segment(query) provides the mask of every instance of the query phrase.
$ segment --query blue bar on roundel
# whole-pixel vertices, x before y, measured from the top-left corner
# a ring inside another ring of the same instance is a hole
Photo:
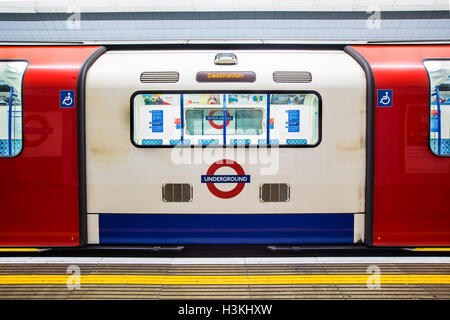
[[[250,183],[250,175],[201,175],[201,183]]]

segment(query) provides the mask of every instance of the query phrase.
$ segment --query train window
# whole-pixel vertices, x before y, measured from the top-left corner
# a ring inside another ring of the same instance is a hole
[[[276,94],[270,95],[270,108],[269,127],[270,135],[269,144],[282,144],[294,146],[303,145],[317,145],[319,141],[319,99],[318,95],[311,93],[306,94]]]
[[[431,86],[430,91],[431,95],[430,100],[430,146],[431,150],[435,155],[442,156],[450,156],[450,60],[426,60],[424,64],[429,76]]]
[[[259,93],[160,93],[145,93],[135,94],[132,99],[133,129],[132,135],[134,144],[140,146],[197,145],[245,145],[249,146],[266,145],[315,146],[319,140],[319,96],[314,93],[268,93]]]
[[[13,157],[19,154],[22,149],[22,81],[24,73],[28,63],[24,61],[0,61],[0,157]]]
[[[134,97],[133,102],[133,113],[134,143],[138,145],[147,146],[173,145],[180,141],[181,133],[181,118],[180,114],[181,98],[181,94],[139,94]]]

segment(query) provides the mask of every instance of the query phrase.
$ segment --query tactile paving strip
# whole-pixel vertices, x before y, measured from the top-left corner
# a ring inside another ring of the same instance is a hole
[[[374,285],[368,287],[367,281],[372,274],[368,270],[369,264],[287,264],[187,265],[161,264],[144,265],[130,264],[80,264],[81,283],[79,288],[68,288],[66,282],[72,274],[67,274],[68,264],[50,264],[0,264],[0,299],[7,299],[390,299],[450,299],[450,264],[378,264],[381,282],[378,287]]]

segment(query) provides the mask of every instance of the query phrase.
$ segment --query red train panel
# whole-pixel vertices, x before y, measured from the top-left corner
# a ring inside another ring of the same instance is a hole
[[[13,159],[0,158],[0,246],[75,246],[80,245],[79,214],[77,103],[75,99],[75,108],[60,108],[60,90],[73,90],[76,94],[78,75],[83,64],[99,47],[0,47],[0,59],[24,59],[30,61],[23,80],[23,152]],[[375,101],[379,88],[392,90],[392,108],[375,107],[375,147],[373,245],[392,246],[450,245],[450,207],[447,202],[450,197],[450,159],[434,156],[429,148],[430,110],[430,92],[428,75],[423,65],[423,58],[449,58],[450,46],[381,46],[353,46],[370,63],[375,79]]]
[[[42,47],[0,47],[0,59],[21,59],[28,60],[29,64],[23,79],[23,150],[16,158],[0,158],[0,191],[1,195],[0,220],[0,246],[78,246],[80,241],[79,226],[77,129],[77,103],[76,98],[78,74],[84,62],[98,47],[59,47],[46,46]],[[75,108],[60,108],[60,90],[75,90]]]
[[[450,158],[438,157],[432,154],[429,146],[430,114],[430,86],[428,76],[422,60],[428,58],[450,58],[450,46],[355,46],[354,48],[370,63],[375,79],[375,101],[378,89],[392,89],[393,106],[389,108],[375,106],[375,152],[373,244],[383,246],[429,246],[450,245]]]

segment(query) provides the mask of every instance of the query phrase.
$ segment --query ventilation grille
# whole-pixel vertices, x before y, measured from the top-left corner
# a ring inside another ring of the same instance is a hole
[[[274,82],[281,83],[310,83],[312,80],[312,76],[310,72],[292,71],[277,71],[273,73],[273,78]]]
[[[162,186],[162,197],[163,201],[168,202],[188,202],[192,200],[193,190],[191,185],[189,184],[171,183],[167,183]]]
[[[175,83],[179,81],[179,73],[174,71],[172,72],[145,72],[141,73],[140,77],[140,81],[143,83]]]
[[[288,184],[284,183],[272,183],[270,184],[262,184],[260,187],[260,200],[263,202],[284,202],[289,201],[290,197],[290,188]]]

